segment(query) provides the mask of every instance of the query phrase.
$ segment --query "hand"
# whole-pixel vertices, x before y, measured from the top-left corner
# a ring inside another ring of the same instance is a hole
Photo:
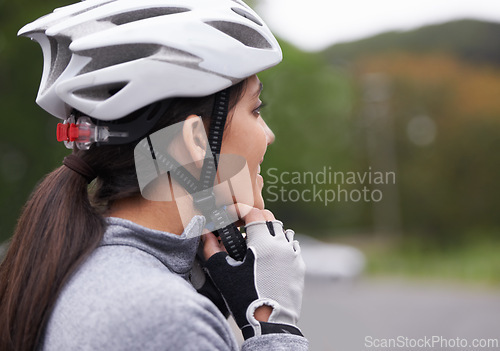
[[[198,292],[212,300],[227,319],[229,312],[226,305],[221,303],[222,298],[219,292],[213,283],[210,277],[207,277],[202,280],[206,283],[201,288],[197,288]],[[221,241],[216,238],[214,234],[207,231],[206,230],[202,238],[203,244],[203,255],[205,258],[203,262],[207,260],[210,257],[219,252],[227,252]],[[256,308],[254,315],[258,321],[267,322],[273,310],[270,306],[264,305]],[[262,210],[258,212],[256,210],[246,219],[250,221],[264,218],[263,219],[267,221],[275,220],[274,214],[267,210]],[[244,219],[240,219],[236,224],[238,226],[244,226]],[[247,214],[254,209],[249,206],[245,209]],[[234,212],[236,211],[238,216],[242,214],[234,207],[230,209]],[[239,204],[240,208],[247,205]]]
[[[298,242],[293,239],[294,234],[292,230],[283,231],[283,224],[275,219],[273,214],[266,210],[251,209],[243,218],[246,225],[248,251],[242,262],[236,261],[226,254],[213,234],[209,234],[204,237],[204,253],[206,260],[205,267],[217,287],[223,296],[238,325],[242,330],[245,337],[270,333],[283,332],[301,335],[296,325],[300,312],[304,280],[305,266],[300,254],[300,248]],[[265,312],[265,308],[272,309],[267,322],[262,322],[257,319],[259,312]]]

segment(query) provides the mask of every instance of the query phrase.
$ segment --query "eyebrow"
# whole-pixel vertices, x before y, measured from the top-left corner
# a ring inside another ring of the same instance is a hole
[[[258,91],[257,89],[254,95],[254,97],[255,97],[259,96],[263,89],[263,83],[261,82],[259,82],[259,86]]]

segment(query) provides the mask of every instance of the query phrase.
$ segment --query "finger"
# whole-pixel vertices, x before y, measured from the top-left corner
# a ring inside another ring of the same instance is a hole
[[[289,242],[293,242],[294,241],[294,237],[295,233],[292,229],[287,229],[285,232],[285,236]]]
[[[270,221],[266,222],[267,225],[271,234],[281,240],[281,239],[286,240],[288,241],[285,232],[284,234],[284,229],[283,224],[281,221],[277,220],[272,220],[274,221]]]
[[[226,207],[226,211],[231,215],[243,219],[244,223],[250,223],[256,221],[272,221],[276,219],[273,213],[267,209],[261,210],[242,203],[235,203],[237,204],[230,205]]]
[[[273,213],[270,211],[266,209],[262,210],[261,209],[261,213],[263,214],[265,220],[268,221],[274,221],[276,219]]]
[[[219,252],[224,251],[221,247],[221,245],[216,237],[213,233],[209,233],[202,235],[203,249],[204,260],[208,260],[210,257]]]
[[[297,255],[299,255],[301,252],[301,250],[299,242],[296,240],[294,241],[293,242],[293,248]]]
[[[265,218],[261,210],[257,209],[258,208],[254,208],[244,217],[243,218],[246,224],[248,224],[252,222],[261,221],[265,221]]]
[[[245,226],[247,237],[247,245],[251,245],[255,244],[258,240],[267,240],[270,238],[275,238],[279,241],[276,242],[282,241],[286,242],[286,239],[284,235],[282,226],[282,222],[276,220],[272,221],[262,221],[253,221],[249,223]]]
[[[240,203],[234,203],[236,204],[229,205],[226,207],[226,211],[231,215],[242,219],[253,209],[253,207],[246,204]]]
[[[232,205],[228,205],[226,208],[226,211],[229,217],[233,222],[235,218],[239,219],[234,222],[234,224],[238,227],[244,226],[245,222],[242,218],[252,209],[252,207],[248,205],[240,203],[236,203]]]

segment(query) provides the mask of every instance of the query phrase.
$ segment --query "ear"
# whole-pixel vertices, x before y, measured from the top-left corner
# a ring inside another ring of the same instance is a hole
[[[204,160],[207,150],[207,137],[204,124],[200,116],[194,115],[189,115],[183,124],[182,131],[182,135],[183,139],[186,149],[197,168],[202,168]]]

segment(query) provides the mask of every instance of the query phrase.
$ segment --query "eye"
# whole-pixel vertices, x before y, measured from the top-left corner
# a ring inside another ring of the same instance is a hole
[[[266,104],[262,102],[260,102],[259,106],[255,109],[253,110],[253,114],[257,116],[260,116],[261,110],[262,108],[266,106]]]

